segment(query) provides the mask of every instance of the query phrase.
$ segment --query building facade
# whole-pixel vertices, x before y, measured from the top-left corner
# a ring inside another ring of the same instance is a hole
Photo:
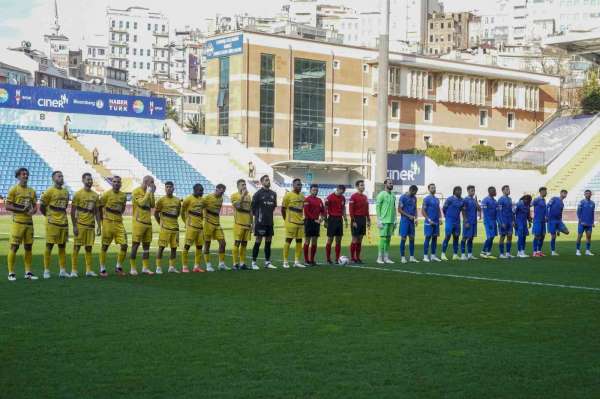
[[[206,134],[232,136],[244,143],[268,162],[289,161],[368,162],[375,147],[377,107],[377,51],[373,49],[325,43],[246,31],[213,37],[207,40],[223,39],[244,44],[226,56],[208,58],[205,96]],[[389,122],[388,150],[392,152],[424,148],[429,144],[448,145],[458,149],[469,148],[477,144],[487,144],[500,151],[511,148],[523,140],[557,110],[560,79],[552,76],[399,53],[390,53]]]
[[[469,29],[473,20],[475,20],[475,16],[467,11],[460,13],[433,13],[429,16],[428,23],[428,29],[426,47],[426,54],[433,55],[439,55],[446,54],[453,50],[464,50],[468,48],[470,43],[470,34]]]

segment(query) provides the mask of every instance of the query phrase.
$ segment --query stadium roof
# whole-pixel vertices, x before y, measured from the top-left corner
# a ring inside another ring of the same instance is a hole
[[[593,62],[600,64],[600,27],[595,28],[583,31],[571,31],[565,34],[551,37],[545,40],[543,44],[550,46],[559,48],[567,51],[568,53],[581,56]]]

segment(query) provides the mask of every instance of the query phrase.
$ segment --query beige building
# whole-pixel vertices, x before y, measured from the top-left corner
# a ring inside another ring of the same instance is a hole
[[[207,134],[232,136],[244,143],[268,162],[297,161],[323,161],[339,163],[367,164],[375,147],[377,106],[377,50],[245,31],[207,39],[222,39],[242,35],[243,47],[227,56],[208,58],[207,67],[205,101]],[[399,53],[390,53],[389,120],[388,148],[390,152],[426,147],[426,143],[449,145],[455,148],[468,148],[484,142],[498,150],[510,149],[523,140],[557,110],[560,79],[553,76]]]
[[[473,22],[477,17],[468,12],[462,12],[460,13],[433,13],[429,15],[427,27],[427,32],[426,53],[430,55],[439,55],[446,54],[454,50],[464,50],[469,47],[470,39],[470,34],[469,29],[473,26]]]

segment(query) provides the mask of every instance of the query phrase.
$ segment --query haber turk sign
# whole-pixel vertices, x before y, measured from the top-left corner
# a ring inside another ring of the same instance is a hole
[[[0,108],[11,108],[54,112],[87,114],[130,117],[152,119],[165,119],[165,100],[161,98],[131,96],[102,93],[54,89],[43,87],[20,86],[4,84],[0,84]]]

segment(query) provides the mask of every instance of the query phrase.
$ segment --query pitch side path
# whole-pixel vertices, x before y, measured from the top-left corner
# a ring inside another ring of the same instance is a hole
[[[179,275],[38,280],[34,282],[22,280],[22,259],[17,262],[18,281],[12,284],[5,279],[9,218],[0,218],[0,228],[0,398],[487,398],[597,398],[600,388],[600,257],[574,257],[574,236],[559,237],[558,258],[433,263],[376,265],[376,244],[366,246],[364,258],[370,261],[361,267],[319,267],[302,270],[245,271]],[[44,231],[42,218],[36,218],[34,272],[41,276]],[[279,266],[282,229],[278,228],[274,258]],[[394,260],[399,260],[397,236],[390,251]],[[115,260],[114,251],[107,259],[110,273]],[[323,260],[322,246],[316,257]],[[57,276],[56,256],[52,262]]]

